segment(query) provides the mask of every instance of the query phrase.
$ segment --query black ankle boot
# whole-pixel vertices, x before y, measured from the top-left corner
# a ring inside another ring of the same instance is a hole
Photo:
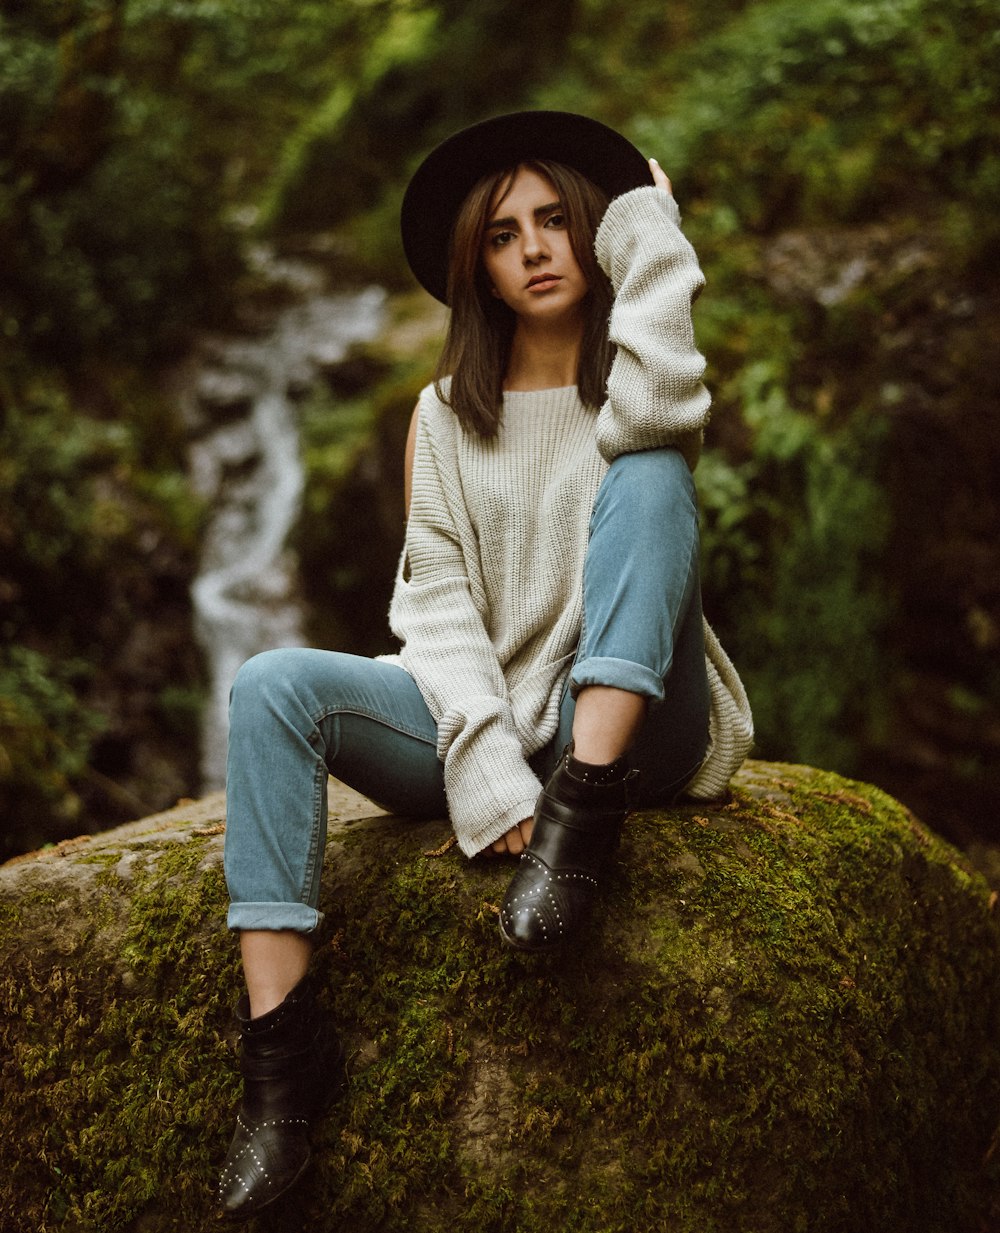
[[[602,874],[617,847],[622,824],[628,811],[628,783],[635,773],[629,771],[626,756],[607,766],[596,767],[576,761],[569,745],[536,804],[532,836],[500,909],[499,928],[505,943],[526,951],[548,951],[577,936],[593,908]]]
[[[343,1082],[343,1050],[331,1026],[316,1004],[310,978],[303,979],[277,1008],[258,1018],[250,1019],[248,998],[244,995],[235,1009],[241,1035],[244,1093],[235,1131],[221,1174],[218,1193],[224,1217],[247,1221],[293,1186],[303,1173],[310,1159],[309,1123],[328,1106]]]

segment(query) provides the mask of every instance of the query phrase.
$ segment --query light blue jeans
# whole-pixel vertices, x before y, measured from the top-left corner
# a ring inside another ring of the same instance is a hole
[[[433,719],[415,682],[402,667],[337,652],[299,648],[267,651],[244,663],[232,688],[224,868],[231,900],[229,928],[313,931],[323,917],[317,908],[327,826],[327,773],[394,813],[410,817],[445,816],[447,807]],[[675,450],[656,450],[619,456],[608,470],[595,500],[584,572],[584,622],[576,658],[562,701],[559,726],[554,739],[529,760],[544,783],[571,736],[576,693],[588,684],[617,687],[646,696],[651,704],[633,752],[639,804],[670,803],[695,773],[707,750],[709,697],[703,641],[698,558],[698,522],[693,480],[686,464]]]

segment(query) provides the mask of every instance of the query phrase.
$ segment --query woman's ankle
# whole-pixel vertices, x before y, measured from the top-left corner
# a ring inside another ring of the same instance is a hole
[[[578,761],[594,766],[607,765],[615,762],[631,748],[645,718],[648,703],[644,696],[617,688],[601,686],[585,686],[577,695],[572,734],[573,755]]]
[[[304,977],[308,969],[313,948],[307,936],[291,930],[272,931],[258,930],[244,930],[239,936],[251,1018],[259,1018],[279,1006]]]
[[[628,753],[623,753],[612,761],[596,763],[580,758],[572,741],[566,751],[566,770],[571,777],[581,782],[595,786],[602,786],[620,782],[628,777],[631,768]]]

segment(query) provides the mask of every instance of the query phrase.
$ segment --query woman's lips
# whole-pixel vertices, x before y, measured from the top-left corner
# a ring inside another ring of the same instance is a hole
[[[561,279],[561,277],[553,274],[545,274],[534,276],[527,285],[527,290],[532,291],[541,291],[557,284]]]

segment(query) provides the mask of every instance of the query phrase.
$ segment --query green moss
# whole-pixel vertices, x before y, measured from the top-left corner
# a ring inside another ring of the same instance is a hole
[[[350,824],[331,842],[322,899],[327,918],[317,964],[349,1049],[349,1092],[317,1134],[317,1166],[297,1196],[266,1227],[369,1230],[534,1230],[810,1233],[868,1228],[979,1233],[998,1194],[996,1166],[985,1164],[1000,1095],[998,932],[985,882],[902,808],[872,788],[801,768],[750,764],[729,803],[634,815],[607,893],[608,911],[582,946],[562,958],[519,956],[498,946],[495,911],[511,873],[505,863],[425,856],[444,828],[392,819]],[[232,944],[223,931],[224,889],[211,845],[196,838],[140,848],[126,895],[113,877],[105,888],[123,925],[117,961],[74,953],[44,968],[6,937],[2,983],[5,1042],[2,1142],[21,1146],[2,1174],[0,1221],[13,1231],[203,1228],[211,1213],[210,1183],[225,1147],[236,1091],[228,1015],[240,986]]]
[[[127,894],[111,869],[110,854],[77,854],[73,863],[106,865],[83,905],[62,898],[58,907],[77,928],[68,931],[60,962],[43,967],[46,957],[31,940],[25,947],[5,932],[0,1000],[4,1038],[3,1142],[20,1145],[4,1168],[9,1180],[0,1196],[0,1223],[8,1229],[120,1230],[147,1204],[169,1193],[183,1227],[196,1227],[203,1214],[209,1166],[202,1158],[201,1128],[232,1102],[233,1079],[224,1041],[230,991],[236,978],[232,955],[219,922],[224,893],[219,868],[197,869],[207,852],[204,842],[194,840],[152,851],[145,842],[131,846],[138,858]],[[113,920],[114,952],[102,953],[95,940]],[[169,1179],[179,1171],[188,1179],[175,1190]]]
[[[511,1105],[497,1148],[497,1227],[611,1228],[626,1227],[675,1228],[835,1228],[846,1219],[908,1229],[914,1213],[941,1210],[942,1227],[956,1228],[978,1200],[958,1154],[951,1159],[945,1198],[939,1162],[933,1188],[915,1174],[914,1160],[927,1165],[936,1154],[943,1100],[956,1129],[997,1058],[956,1074],[973,1025],[954,975],[953,939],[966,936],[984,949],[975,969],[985,991],[997,941],[982,886],[887,797],[831,776],[797,777],[790,767],[779,805],[741,792],[725,810],[643,815],[635,819],[611,896],[616,911],[593,950],[558,963],[510,956],[496,949],[490,902],[497,903],[510,870],[465,868],[455,861],[399,863],[399,834],[390,836],[386,861],[372,860],[358,901],[376,904],[361,921],[343,919],[336,970],[341,1019],[393,1021],[378,1039],[383,1060],[372,1076],[380,1105],[395,1105],[372,1142],[369,1106],[360,1097],[346,1113],[353,1146],[315,1210],[330,1206],[349,1227],[361,1218],[357,1198],[382,1189],[381,1228],[408,1227],[429,1159],[445,1161],[431,1181],[446,1215],[426,1227],[482,1227],[482,1203],[465,1206],[470,1168],[446,1118],[416,1125],[411,1101],[431,1093],[430,1107],[455,1090],[455,1063],[474,1068],[485,1046],[502,1052]],[[596,1134],[608,1143],[609,1166],[576,1175],[569,1164],[586,1158]]]

